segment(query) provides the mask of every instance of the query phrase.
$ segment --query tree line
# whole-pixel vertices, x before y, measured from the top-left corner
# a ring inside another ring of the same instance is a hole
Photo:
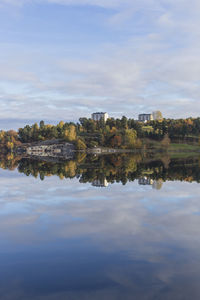
[[[21,144],[28,143],[39,142],[47,140],[59,139],[65,141],[74,143],[77,149],[83,149],[97,146],[128,149],[141,148],[143,145],[145,139],[150,139],[160,141],[167,138],[174,140],[189,140],[197,142],[199,140],[200,132],[200,118],[174,119],[162,119],[151,121],[144,123],[124,116],[120,119],[109,118],[105,123],[103,120],[95,121],[89,118],[80,118],[78,123],[60,121],[57,125],[45,124],[43,120],[38,124],[36,123],[31,126],[27,124],[24,128],[20,128],[17,132],[13,130],[7,131],[0,131],[0,146],[7,151],[11,151],[17,146]]]

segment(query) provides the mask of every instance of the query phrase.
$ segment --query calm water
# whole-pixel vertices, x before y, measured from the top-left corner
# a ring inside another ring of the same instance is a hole
[[[32,162],[32,171],[29,163],[23,162],[19,168],[21,173],[16,169],[8,170],[0,169],[1,186],[0,193],[0,299],[69,300],[102,300],[164,299],[177,300],[200,299],[200,185],[197,181],[200,175],[198,161],[180,161],[171,165],[167,161],[140,166],[132,163],[130,168],[127,164],[124,168],[123,163],[105,168],[106,158],[104,158],[104,165],[95,169],[84,160],[82,167],[77,170],[77,166],[67,170],[69,176],[50,176],[49,168],[41,162]],[[51,167],[54,172],[56,167],[52,163]],[[24,175],[34,173],[36,177]],[[122,179],[125,184],[116,183]]]

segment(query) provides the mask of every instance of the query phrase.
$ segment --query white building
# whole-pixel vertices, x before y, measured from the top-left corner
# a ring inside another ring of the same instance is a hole
[[[140,122],[145,122],[154,120],[153,115],[151,114],[139,114],[138,119]]]
[[[92,114],[92,118],[94,121],[98,121],[102,120],[102,119],[106,122],[108,118],[109,117],[107,112],[97,112]]]

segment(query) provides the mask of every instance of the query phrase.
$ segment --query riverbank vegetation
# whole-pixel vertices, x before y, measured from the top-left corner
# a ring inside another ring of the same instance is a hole
[[[5,131],[1,130],[0,133],[0,153],[8,153],[13,151],[14,149],[15,148],[21,145],[21,143],[18,132],[17,132],[13,130]]]
[[[109,118],[105,123],[103,120],[97,121],[81,117],[78,123],[60,121],[57,125],[45,124],[43,120],[38,124],[36,123],[31,126],[27,125],[16,132],[12,130],[8,131],[0,131],[0,140],[1,150],[9,152],[12,152],[15,147],[29,143],[37,143],[48,140],[57,139],[73,143],[78,150],[83,150],[87,148],[101,147],[105,147],[125,149],[152,149],[162,151],[171,150],[175,149],[184,150],[182,145],[190,145],[191,150],[197,150],[200,143],[200,118],[192,118],[173,120],[175,119],[164,119],[145,122],[147,123],[140,122],[133,119],[128,119],[124,116],[120,119]]]

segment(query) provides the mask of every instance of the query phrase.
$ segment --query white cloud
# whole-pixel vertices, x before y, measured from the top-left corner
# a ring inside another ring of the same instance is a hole
[[[189,115],[197,116],[200,112],[199,104],[200,92],[199,79],[200,75],[199,30],[200,23],[197,12],[199,7],[198,1],[160,1],[156,0],[148,1],[80,1],[38,0],[31,3],[53,3],[69,5],[93,5],[116,9],[106,17],[103,25],[114,33],[118,32],[124,38],[101,42],[96,47],[94,42],[91,47],[87,45],[83,56],[81,50],[69,57],[63,51],[61,55],[52,55],[51,51],[54,46],[49,49],[40,44],[37,51],[27,45],[21,45],[21,51],[18,44],[2,45],[4,55],[0,61],[0,77],[3,82],[0,87],[2,92],[0,105],[1,116],[12,116],[12,118],[25,118],[25,114],[29,115],[28,109],[31,105],[33,111],[29,114],[39,119],[44,114],[46,118],[67,119],[74,114],[74,120],[84,114],[88,116],[91,111],[98,109],[108,110],[111,114],[122,115],[130,113],[129,117],[136,117],[139,112],[148,106],[148,110],[157,109],[162,110],[164,115],[168,117],[176,117],[178,111],[180,116],[185,117]],[[28,1],[4,1],[4,3],[22,4]],[[12,100],[13,105],[6,107],[5,103]]]

